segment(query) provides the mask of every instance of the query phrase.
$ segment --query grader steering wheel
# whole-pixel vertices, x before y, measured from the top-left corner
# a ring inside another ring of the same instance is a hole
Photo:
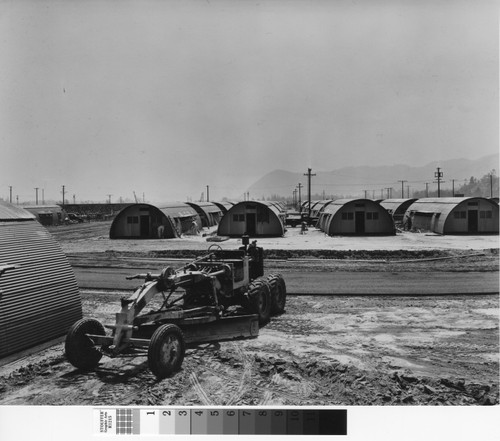
[[[214,253],[216,256],[217,254],[218,253],[223,251],[223,250],[221,246],[217,244],[213,244],[208,247],[208,252],[210,253]]]

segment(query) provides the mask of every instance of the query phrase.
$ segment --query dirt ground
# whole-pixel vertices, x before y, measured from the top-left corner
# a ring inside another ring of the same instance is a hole
[[[112,359],[104,357],[95,372],[81,372],[66,362],[62,342],[0,367],[0,405],[90,405],[484,405],[499,404],[499,296],[477,294],[460,296],[289,296],[284,314],[272,318],[255,339],[201,345],[188,349],[181,371],[159,382],[148,369],[146,357]],[[425,235],[389,238],[363,238],[351,241],[351,249],[334,246],[345,238],[327,238],[329,245],[323,245],[324,235],[311,231],[307,238],[296,233],[281,242],[281,249],[301,250],[306,240],[314,241],[310,249],[336,252],[354,250],[360,251],[326,264],[322,261],[309,261],[302,254],[298,259],[274,260],[269,270],[293,271],[294,266],[320,271],[341,269],[355,273],[361,271],[427,271],[477,271],[498,272],[498,236],[458,237],[456,246],[450,246],[454,238]],[[104,261],[110,265],[122,265],[124,257],[154,260],[154,254],[178,250],[202,250],[211,244],[204,238],[187,238],[170,241],[111,241],[105,237],[106,224],[94,226],[77,225],[53,229],[52,232],[72,261]],[[83,316],[96,318],[104,323],[113,323],[123,291],[82,290]],[[259,240],[259,244],[269,250],[277,239]],[[234,248],[236,240],[219,242],[223,247]],[[389,258],[391,262],[381,266],[377,260]],[[432,256],[458,258],[431,260]],[[434,240],[443,240],[442,246],[434,246]],[[414,247],[402,246],[402,242],[415,243]],[[362,250],[378,252],[364,255]],[[427,254],[418,255],[424,250],[433,250]],[[367,239],[378,239],[375,245]],[[478,256],[462,258],[473,253]]]

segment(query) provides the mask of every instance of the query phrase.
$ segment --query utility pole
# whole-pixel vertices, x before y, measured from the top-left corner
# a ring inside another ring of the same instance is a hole
[[[112,205],[111,204],[111,198],[112,194],[107,194],[108,198],[108,204]]]
[[[42,205],[45,205],[44,194],[44,188],[42,188]]]
[[[38,192],[39,188],[37,187],[35,188],[36,194],[36,205],[38,205]]]
[[[493,195],[493,173],[490,173],[490,196],[492,199]]]
[[[308,216],[310,219],[311,213],[311,177],[317,175],[311,173],[312,169],[310,168],[308,168],[308,173],[303,175],[308,177]]]
[[[367,194],[368,190],[363,190],[364,192],[364,198],[367,199]]]
[[[62,206],[64,209],[65,199],[65,185],[62,185]]]
[[[409,200],[410,196],[410,186],[407,186],[407,197]]]
[[[435,178],[437,178],[437,181],[435,181],[438,185],[438,199],[440,196],[440,183],[445,181],[442,181],[443,173],[439,167],[437,167],[437,170],[434,175],[435,175]]]
[[[298,183],[298,200],[299,212],[301,208],[301,192],[302,184],[300,183]]]
[[[73,194],[73,204],[76,205],[76,196],[77,195]]]
[[[391,189],[392,188],[385,188],[385,189],[387,192],[387,198],[389,199],[390,198],[389,193]]]
[[[427,199],[429,197],[429,193],[428,189],[429,183],[427,182],[425,183],[426,187],[426,195]]]
[[[408,181],[404,180],[400,180],[397,182],[401,182],[401,198],[404,198],[404,183]]]
[[[455,197],[455,195],[454,182],[457,180],[455,179],[451,179],[452,183],[452,196]]]
[[[206,186],[207,192],[207,196],[206,201],[209,202],[209,185]]]
[[[14,187],[10,186],[9,185],[10,194],[9,198],[9,202],[12,204],[12,188]]]

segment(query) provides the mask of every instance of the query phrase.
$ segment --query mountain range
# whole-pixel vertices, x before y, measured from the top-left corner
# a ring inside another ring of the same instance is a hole
[[[330,171],[311,171],[311,194],[323,194],[325,198],[352,197],[385,197],[388,188],[393,188],[391,197],[400,197],[403,188],[405,197],[413,191],[426,190],[426,182],[430,190],[437,188],[437,182],[435,174],[439,168],[442,173],[441,189],[452,188],[452,184],[457,188],[472,177],[480,178],[494,170],[498,171],[499,163],[499,153],[473,160],[462,158],[431,162],[424,166],[414,166],[401,164],[388,166],[369,166],[345,167]],[[308,169],[301,172],[294,172],[283,170],[275,170],[263,176],[248,188],[251,199],[267,199],[275,197],[291,197],[294,190],[298,188],[300,182],[302,201],[307,198],[308,179],[307,175]]]

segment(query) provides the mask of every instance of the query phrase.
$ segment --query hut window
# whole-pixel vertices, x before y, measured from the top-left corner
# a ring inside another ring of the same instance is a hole
[[[454,218],[457,219],[465,219],[466,217],[466,212],[464,211],[455,211],[454,214]]]
[[[480,211],[480,218],[483,219],[488,218],[492,218],[492,211]]]
[[[234,214],[233,217],[233,222],[244,222],[245,220],[245,215],[243,214]]]
[[[127,224],[138,224],[139,221],[138,216],[128,216],[127,219]]]
[[[478,206],[478,202],[468,202],[468,204],[466,205],[471,206]]]
[[[360,208],[366,206],[362,203],[357,203],[356,202],[355,207],[359,207]]]
[[[352,212],[345,212],[343,213],[342,214],[342,220],[353,220],[354,218],[354,213]]]

